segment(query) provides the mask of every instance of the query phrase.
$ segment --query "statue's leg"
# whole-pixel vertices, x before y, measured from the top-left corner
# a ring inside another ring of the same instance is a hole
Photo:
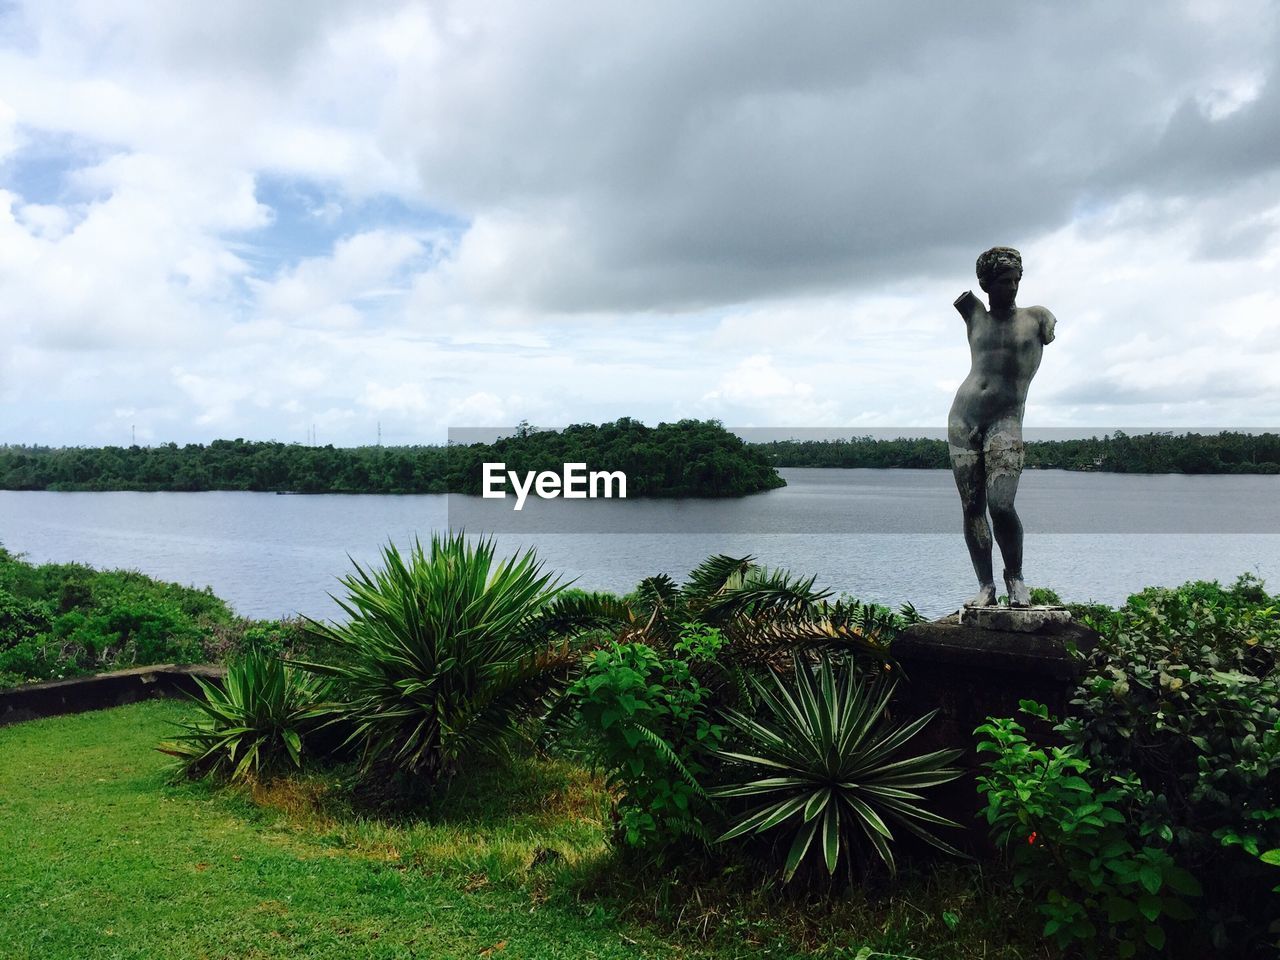
[[[965,540],[979,585],[978,593],[966,606],[991,606],[996,602],[992,565],[992,537],[987,518],[987,494],[980,433],[975,429],[967,429],[958,424],[952,424],[949,430],[949,450],[954,477],[963,507]]]
[[[1023,579],[1023,528],[1014,504],[1024,460],[1024,449],[1020,425],[1015,418],[1007,418],[992,425],[987,434],[984,449],[986,468],[986,490],[995,538],[1004,561],[1004,577],[1011,607],[1025,607],[1030,605],[1029,591]]]

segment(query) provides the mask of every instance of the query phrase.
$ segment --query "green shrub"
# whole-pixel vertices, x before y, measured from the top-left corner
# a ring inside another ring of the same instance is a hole
[[[715,555],[694,568],[682,584],[665,575],[647,578],[630,594],[608,606],[612,618],[596,625],[612,631],[612,642],[589,661],[583,677],[573,688],[575,722],[558,730],[561,746],[577,732],[591,761],[607,770],[620,795],[618,812],[623,840],[630,845],[661,849],[687,834],[708,840],[707,828],[718,816],[699,782],[722,762],[711,753],[722,733],[715,719],[725,709],[754,709],[752,676],[785,668],[796,650],[824,649],[879,663],[887,659],[889,644],[900,628],[917,616],[909,607],[901,613],[845,597],[829,603],[829,592],[815,589],[813,578],[801,578],[756,564],[753,558]]]
[[[22,640],[46,631],[49,626],[51,613],[47,602],[16,596],[7,590],[0,588],[0,652]]]
[[[1102,640],[1090,656],[1068,720],[1059,729],[1099,773],[1135,777],[1141,788],[1135,794],[1136,816],[1149,824],[1169,825],[1177,861],[1201,877],[1210,896],[1204,910],[1210,916],[1216,949],[1239,949],[1263,935],[1265,922],[1277,914],[1262,865],[1244,850],[1280,848],[1280,672],[1275,668],[1280,650],[1280,603],[1266,594],[1257,578],[1245,575],[1228,588],[1214,582],[1190,583],[1176,589],[1152,588],[1135,595],[1102,624]]]
[[[815,589],[813,577],[803,578],[755,563],[754,558],[715,555],[694,568],[682,585],[664,574],[645,579],[624,601],[631,613],[617,639],[644,643],[666,655],[691,623],[718,630],[724,639],[715,667],[707,671],[708,681],[741,685],[743,674],[787,661],[795,648],[810,647],[838,650],[882,661],[886,658],[890,641],[905,621],[886,608],[845,598],[829,603],[830,591]],[[726,702],[731,704],[737,693],[729,690]]]
[[[25,682],[38,682],[59,679],[80,674],[85,670],[78,662],[70,658],[56,645],[49,642],[45,634],[19,640],[8,648],[0,651],[0,676],[11,680],[10,686]]]
[[[97,571],[80,564],[32,565],[0,549],[0,686],[28,680],[44,680],[152,663],[208,660],[214,636],[234,621],[228,607],[210,592],[157,581],[133,571]]]
[[[558,590],[532,551],[499,563],[491,539],[471,544],[460,534],[432,538],[429,553],[417,542],[406,560],[392,544],[383,550],[383,568],[367,571],[356,564],[355,573],[341,579],[348,596],[338,602],[350,619],[341,624],[311,623],[314,636],[337,649],[341,662],[301,664],[337,682],[336,716],[351,724],[351,739],[361,750],[361,768],[367,777],[377,770],[402,773],[427,786],[452,775],[463,761],[507,745],[523,721],[545,714],[549,697],[560,691],[581,656],[560,632],[571,631],[574,618],[552,602]]]
[[[244,621],[242,631],[237,638],[238,645],[243,651],[256,650],[276,656],[289,656],[307,648],[308,634],[302,620],[284,620],[254,621]]]
[[[315,677],[261,651],[251,651],[230,664],[224,683],[215,685],[196,677],[204,696],[193,698],[202,715],[198,720],[179,725],[182,731],[157,748],[178,759],[177,769],[188,777],[212,776],[233,781],[255,779],[288,766],[301,767],[306,733],[315,726],[315,708],[326,692],[325,685]]]
[[[764,801],[746,813],[719,839],[726,840],[752,832],[761,834],[780,828],[793,836],[783,867],[784,882],[791,879],[817,836],[828,874],[834,874],[844,852],[851,873],[854,859],[869,867],[868,848],[890,872],[896,871],[891,825],[899,826],[942,850],[958,853],[924,826],[960,826],[921,807],[921,789],[955,780],[961,771],[948,765],[960,756],[960,750],[943,750],[903,759],[901,750],[937,712],[892,728],[883,718],[893,687],[865,677],[846,664],[838,674],[828,656],[820,656],[815,667],[796,657],[791,684],[773,675],[773,689],[753,677],[760,708],[754,717],[735,710],[725,714],[741,741],[733,750],[720,750],[719,755],[733,765],[742,780],[710,791],[715,798],[754,797]]]
[[[1039,605],[1062,605],[1062,600],[1058,593],[1051,588],[1041,587],[1030,587],[1030,600],[1032,604]]]
[[[1185,898],[1200,896],[1200,886],[1189,872],[1177,866],[1168,849],[1174,835],[1167,825],[1129,824],[1123,809],[1137,783],[1112,778],[1110,785],[1099,783],[1100,777],[1075,746],[1041,748],[1031,743],[1016,719],[991,719],[975,731],[982,738],[977,751],[994,755],[984,763],[988,774],[978,779],[978,790],[986,797],[986,817],[994,840],[1012,861],[1014,886],[1035,896],[1038,910],[1046,919],[1043,932],[1062,950],[1075,946],[1089,956],[1133,957],[1149,948],[1158,951],[1166,945],[1168,920],[1191,920],[1195,915]],[[1023,711],[1047,720],[1044,706],[1023,700]]]
[[[201,659],[203,632],[173,604],[136,599],[115,601],[86,615],[76,609],[55,619],[53,632],[58,638],[83,650],[87,664],[102,667],[140,665],[165,662],[194,662]]]
[[[610,786],[619,791],[618,820],[620,836],[627,845],[659,849],[689,835],[708,843],[711,837],[704,823],[715,814],[699,779],[707,773],[706,759],[720,742],[724,727],[714,722],[708,706],[709,689],[696,678],[693,665],[713,662],[725,643],[720,631],[690,623],[666,658],[645,643],[614,643],[595,652],[568,693],[581,728],[595,732],[586,749],[592,762],[606,771]]]
[[[80,608],[92,606],[93,600],[92,586],[84,580],[67,580],[62,583],[58,591],[57,609],[59,613],[65,613]]]
[[[1086,675],[1072,704],[1074,718],[1063,727],[1065,735],[1100,769],[1135,773],[1161,806],[1157,816],[1170,822],[1181,844],[1200,854],[1218,846],[1210,837],[1218,828],[1242,826],[1241,816],[1280,807],[1280,677],[1275,666],[1280,647],[1280,604],[1255,602],[1253,581],[1243,578],[1235,588],[1225,590],[1214,584],[1190,584],[1177,590],[1150,589],[1129,599],[1089,660]],[[1266,832],[1265,846],[1280,846],[1280,819],[1265,819],[1254,826]]]

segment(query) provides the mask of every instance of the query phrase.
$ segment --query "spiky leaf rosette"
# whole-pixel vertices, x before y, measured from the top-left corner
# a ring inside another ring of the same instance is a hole
[[[718,751],[745,779],[709,791],[714,797],[757,797],[763,802],[737,819],[720,840],[778,829],[795,833],[783,867],[784,882],[790,880],[816,839],[828,872],[833,874],[843,854],[857,856],[870,847],[891,873],[895,871],[892,826],[900,826],[940,849],[958,854],[927,827],[959,825],[922,807],[922,789],[954,780],[961,772],[950,765],[961,753],[957,750],[942,750],[903,759],[903,747],[936,715],[936,711],[897,727],[883,720],[893,687],[845,668],[838,677],[830,659],[822,654],[814,666],[796,657],[792,681],[774,676],[772,686],[752,677],[759,703],[758,719],[730,710],[724,716],[740,735],[740,749]]]
[[[235,781],[255,777],[264,771],[286,765],[301,766],[304,735],[315,725],[309,712],[325,694],[325,684],[317,678],[294,668],[287,662],[254,649],[231,663],[225,679],[220,685],[194,677],[204,697],[192,697],[201,717],[179,725],[181,730],[157,749],[177,758],[180,771],[190,776],[212,775]]]
[[[364,771],[389,766],[433,782],[452,773],[464,757],[502,747],[522,721],[541,716],[581,658],[571,639],[574,622],[589,626],[618,613],[584,596],[560,605],[553,602],[561,589],[542,568],[533,551],[498,562],[492,539],[469,541],[462,533],[432,537],[429,552],[416,541],[406,559],[393,544],[383,549],[381,569],[366,569],[355,563],[355,572],[342,580],[348,596],[337,601],[349,618],[344,624],[313,624],[313,630],[343,651],[342,663],[304,665],[335,680],[343,695],[331,710],[352,725],[349,740],[361,746]]]

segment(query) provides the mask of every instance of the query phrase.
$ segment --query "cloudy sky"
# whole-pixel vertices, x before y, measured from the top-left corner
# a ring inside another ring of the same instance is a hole
[[[438,442],[450,426],[718,417],[730,426],[845,427],[940,425],[969,363],[963,325],[951,306],[986,246],[1011,243],[1024,251],[1021,303],[1048,305],[1060,322],[1030,396],[1027,425],[1272,426],[1280,424],[1280,13],[1275,2],[1041,3],[487,2],[29,0],[0,7],[0,442],[96,445],[243,438],[364,444]]]

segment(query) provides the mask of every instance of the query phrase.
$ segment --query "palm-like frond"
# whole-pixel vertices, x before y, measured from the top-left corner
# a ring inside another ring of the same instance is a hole
[[[680,586],[665,573],[643,579],[638,585],[634,595],[638,603],[643,607],[649,609],[660,606],[671,607],[679,602],[680,594]]]
[[[898,615],[905,626],[925,622],[926,618],[916,608],[910,601],[904,603],[899,607]]]
[[[681,590],[685,602],[691,612],[699,613],[718,596],[740,584],[754,563],[754,557],[733,558],[724,554],[710,557],[693,570]]]
[[[812,618],[772,622],[756,625],[749,631],[734,632],[738,657],[763,662],[772,662],[777,655],[817,649],[851,653],[882,661],[889,660],[889,637],[878,631],[867,631],[858,626],[819,616]]]
[[[716,628],[727,641],[713,662],[693,664],[694,675],[701,684],[716,691],[714,700],[748,706],[754,696],[744,681],[745,674],[762,668],[780,670],[794,652],[825,649],[883,662],[889,659],[889,645],[904,621],[887,608],[843,599],[831,603],[829,590],[816,589],[816,577],[797,577],[784,570],[772,569],[756,564],[754,558],[713,555],[696,567],[681,586],[663,574],[646,579],[629,598],[635,615],[617,631],[618,642],[643,642],[658,650],[671,651],[689,623]]]
[[[903,613],[895,613],[887,607],[843,598],[832,604],[822,603],[820,614],[822,619],[830,621],[833,625],[855,631],[875,645],[887,646],[900,629],[913,621]],[[902,610],[913,609],[907,603]]]
[[[703,600],[700,610],[703,621],[719,626],[738,618],[747,618],[759,622],[782,618],[793,619],[806,616],[821,602],[830,595],[830,591],[814,590],[816,577],[798,578],[783,570],[770,570],[764,567],[750,566],[743,572],[732,575],[721,589]]]
[[[544,717],[561,698],[571,673],[580,664],[581,654],[571,643],[565,641],[535,651],[496,673],[472,698],[460,702],[458,709],[449,716],[442,740],[442,754],[446,768],[455,765],[465,756],[485,753],[506,742],[522,719]]]
[[[739,733],[741,746],[719,754],[748,778],[710,791],[714,797],[755,797],[763,802],[739,818],[720,840],[787,826],[796,831],[782,871],[789,881],[818,837],[828,871],[834,872],[842,851],[855,853],[869,847],[892,873],[895,869],[891,824],[905,829],[949,853],[956,850],[932,834],[926,826],[959,826],[921,807],[922,789],[955,779],[961,772],[950,765],[961,751],[944,750],[902,759],[898,752],[934,717],[934,713],[895,727],[882,721],[893,687],[880,681],[865,681],[849,668],[837,676],[830,660],[822,655],[814,668],[797,658],[791,683],[774,676],[772,687],[753,679],[758,695],[758,718],[727,710],[726,719]]]
[[[637,614],[629,604],[613,595],[605,593],[586,593],[576,591],[557,595],[528,618],[521,630],[531,639],[554,637],[576,638],[591,630],[624,630],[636,624]]]

